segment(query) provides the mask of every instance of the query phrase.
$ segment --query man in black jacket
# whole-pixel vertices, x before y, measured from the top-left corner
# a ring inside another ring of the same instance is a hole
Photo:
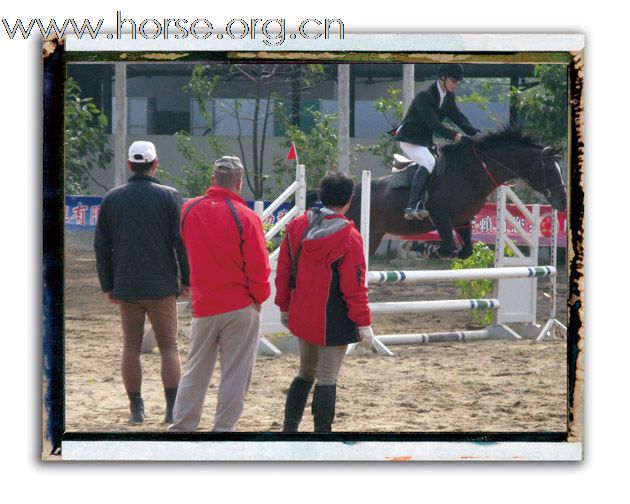
[[[99,280],[106,299],[119,306],[123,332],[122,377],[130,402],[130,424],[141,424],[144,420],[144,406],[141,394],[142,373],[140,359],[145,315],[150,319],[161,356],[161,374],[166,400],[165,423],[171,423],[173,406],[181,374],[177,340],[177,323],[176,296],[188,297],[190,290],[189,267],[185,248],[180,236],[179,223],[182,199],[177,190],[163,185],[154,177],[158,164],[155,148],[152,142],[138,141],[129,147],[128,168],[132,174],[127,183],[111,190],[105,195],[100,208],[94,243]],[[178,280],[178,263],[181,276],[181,286]]]
[[[407,156],[419,165],[412,181],[408,205],[404,212],[404,218],[408,220],[426,218],[429,213],[423,206],[422,197],[426,184],[435,165],[435,159],[430,151],[433,143],[433,134],[436,133],[448,139],[464,143],[472,143],[472,139],[457,132],[441,124],[443,118],[448,117],[468,135],[474,135],[478,133],[458,107],[455,100],[455,93],[458,85],[463,78],[463,67],[459,64],[442,64],[438,70],[438,79],[430,88],[417,94],[409,108],[402,124],[396,132],[396,140],[400,142],[401,149]]]

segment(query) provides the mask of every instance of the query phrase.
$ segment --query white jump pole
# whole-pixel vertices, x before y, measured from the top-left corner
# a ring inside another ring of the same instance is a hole
[[[467,311],[477,309],[496,309],[500,308],[500,301],[497,299],[466,299],[462,300],[442,300],[420,301],[369,303],[370,309],[374,314],[401,313],[405,312],[422,313],[430,313],[448,311]]]
[[[379,340],[384,344],[389,345],[403,345],[422,344],[442,342],[462,342],[480,340],[486,340],[490,338],[489,331],[485,330],[447,332],[439,333],[423,333],[401,334],[395,334],[379,336]]]
[[[523,278],[546,277],[555,277],[557,269],[553,266],[537,266],[533,267],[480,268],[461,270],[391,271],[369,271],[367,277],[369,283],[395,283],[406,282],[413,283],[418,282],[441,281],[472,280],[493,280],[505,278]]]

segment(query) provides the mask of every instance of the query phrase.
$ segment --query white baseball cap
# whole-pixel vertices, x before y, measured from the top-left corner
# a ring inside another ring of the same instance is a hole
[[[128,154],[128,160],[131,162],[153,162],[157,158],[156,151],[155,147],[153,143],[148,141],[137,141],[132,143],[129,149]]]

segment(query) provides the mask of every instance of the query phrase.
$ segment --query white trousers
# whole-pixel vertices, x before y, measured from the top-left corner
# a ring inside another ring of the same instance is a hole
[[[435,158],[427,147],[404,142],[399,142],[401,149],[407,157],[415,162],[420,166],[424,166],[430,174],[435,166]]]

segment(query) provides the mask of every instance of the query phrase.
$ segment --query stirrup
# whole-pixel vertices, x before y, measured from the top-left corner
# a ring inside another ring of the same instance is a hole
[[[415,211],[414,209],[415,218],[421,220],[425,219],[429,216],[429,212],[420,201],[416,206]]]
[[[423,208],[415,211],[415,215],[417,219],[422,220],[427,219],[425,218],[429,217],[429,211],[424,208]]]
[[[418,218],[418,215],[417,210],[411,207],[407,207],[404,211],[404,215],[403,216],[405,220],[413,220]]]

